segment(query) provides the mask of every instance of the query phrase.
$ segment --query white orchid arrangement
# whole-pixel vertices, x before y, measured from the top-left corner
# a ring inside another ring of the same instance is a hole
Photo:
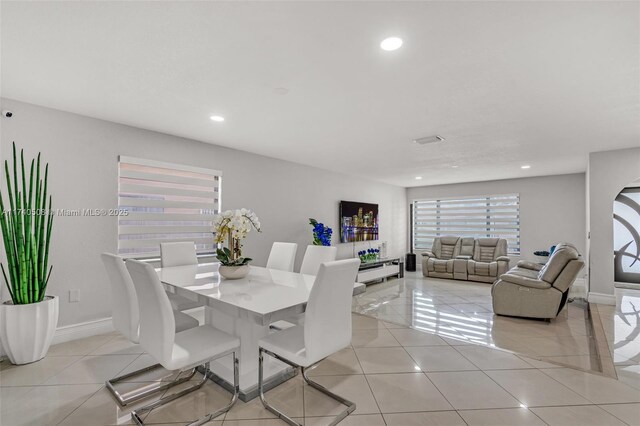
[[[252,228],[261,233],[261,227],[260,222],[255,213],[247,209],[243,208],[235,210],[228,210],[216,216],[215,216],[213,224],[215,236],[215,243],[220,244],[227,238],[229,247],[217,250],[217,256],[221,263],[226,266],[240,266],[245,265],[253,259],[249,258],[243,258],[241,252],[242,245],[240,241],[246,237]]]

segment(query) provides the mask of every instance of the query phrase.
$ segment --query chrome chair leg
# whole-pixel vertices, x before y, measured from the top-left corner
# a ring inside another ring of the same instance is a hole
[[[302,375],[304,379],[307,384],[344,405],[347,407],[347,408],[337,415],[334,419],[330,424],[330,426],[336,425],[345,418],[356,409],[356,404],[332,392],[328,389],[318,383],[311,380],[309,378],[307,375],[307,368],[301,367]]]
[[[239,361],[237,357],[235,352],[233,352],[234,379],[234,393],[230,402],[224,407],[199,419],[194,422],[189,424],[189,426],[197,426],[202,425],[214,419],[224,413],[230,410],[237,401],[239,396],[240,391],[239,384]]]
[[[276,359],[289,365],[295,368],[300,367],[294,363],[271,352],[259,347],[259,370],[258,383],[260,399],[266,409],[287,423],[292,426],[303,426],[288,416],[271,405],[266,400],[264,393],[263,366],[265,353]],[[336,425],[356,409],[356,404],[330,391],[323,386],[309,379],[306,373],[307,368],[301,367],[303,377],[306,383],[340,403],[348,407],[335,417],[330,426]]]
[[[205,372],[203,378],[196,384],[180,391],[160,399],[152,403],[131,412],[132,421],[139,425],[144,425],[141,415],[149,412],[156,408],[196,390],[200,389],[207,381],[209,374],[209,363],[205,363]]]
[[[294,368],[298,368],[298,366],[260,347],[259,350],[259,371],[258,380],[259,396],[262,403],[265,408],[279,418],[287,423],[292,426],[304,426],[291,418],[268,403],[265,397],[264,392],[263,366],[264,362],[264,353],[266,353],[277,359],[282,361],[286,363]]]
[[[195,375],[197,369],[193,368],[187,376],[175,378],[176,380],[166,383],[161,382],[156,384],[147,386],[122,394],[115,388],[116,384],[125,380],[153,370],[161,367],[161,364],[155,364],[148,367],[141,369],[132,372],[109,380],[105,382],[105,385],[108,390],[116,400],[119,405],[123,407],[133,402],[137,401],[155,393],[163,391],[189,380]]]
[[[164,397],[150,404],[131,412],[132,420],[138,425],[144,425],[142,415],[183,396],[199,389],[207,382],[211,373],[210,368],[210,363],[204,363],[205,371],[202,379],[194,385],[173,394]],[[234,405],[238,398],[239,394],[239,377],[238,360],[235,352],[233,352],[234,376],[234,393],[229,404],[219,410],[193,422],[191,425],[200,425],[207,422],[223,413],[228,411]]]

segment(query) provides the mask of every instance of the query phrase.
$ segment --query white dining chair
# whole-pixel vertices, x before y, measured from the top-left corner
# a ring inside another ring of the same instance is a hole
[[[170,302],[157,274],[151,265],[129,258],[125,263],[136,289],[140,314],[140,344],[144,350],[167,370],[186,370],[199,366],[204,366],[204,377],[195,384],[131,412],[132,419],[139,425],[144,425],[142,418],[143,414],[185,395],[202,387],[210,377],[209,362],[224,356],[232,355],[234,375],[234,393],[229,403],[222,408],[203,417],[189,424],[198,425],[206,423],[226,412],[235,404],[239,395],[239,365],[237,355],[241,344],[238,338],[208,325],[203,325],[180,332],[175,332],[175,323]]]
[[[303,378],[309,385],[348,407],[329,424],[335,425],[355,410],[356,404],[336,394],[308,378],[306,370],[334,353],[350,345],[352,332],[351,315],[351,302],[354,285],[360,263],[360,259],[348,259],[324,263],[320,267],[310,293],[306,308],[304,325],[292,327],[269,335],[259,341],[259,375],[258,380],[259,394],[264,407],[292,426],[302,426],[266,401],[264,393],[263,368],[265,354],[275,358],[295,368],[301,368]]]
[[[335,261],[337,254],[337,247],[331,246],[308,245],[305,252],[301,266],[300,271],[301,274],[316,275],[322,263]]]
[[[139,343],[139,312],[137,296],[134,285],[126,268],[124,259],[119,256],[103,252],[101,256],[111,285],[112,305],[112,320],[114,328],[133,343]],[[115,388],[115,384],[155,369],[161,367],[160,363],[117,377],[106,382],[106,387],[122,407],[130,403],[189,380],[195,373],[195,368],[187,375],[169,383],[163,382],[154,387],[146,386],[121,395]],[[173,311],[176,333],[199,326],[199,322],[194,318],[179,311]]]
[[[188,242],[172,242],[160,244],[161,258],[161,268],[169,267],[192,265],[198,265],[195,243],[186,241]],[[171,304],[174,310],[184,311],[201,307],[199,303],[175,294],[167,293]]]
[[[283,270],[284,271],[293,272],[296,252],[297,250],[297,243],[278,242],[274,242],[269,255],[266,268],[271,269]]]
[[[327,246],[308,245],[305,252],[300,270],[300,274],[317,275],[319,268],[322,263],[335,261],[337,254],[337,247]],[[290,327],[295,324],[302,325],[304,322],[304,314],[300,314],[293,317],[270,324],[270,328],[273,330],[281,330]]]

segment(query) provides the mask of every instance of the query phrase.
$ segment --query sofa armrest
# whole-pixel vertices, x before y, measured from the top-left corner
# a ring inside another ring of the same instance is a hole
[[[470,260],[472,257],[473,256],[463,255],[460,255],[456,256],[456,259],[466,260]]]
[[[504,274],[499,278],[502,280],[510,283],[532,288],[543,289],[547,289],[552,288],[550,284],[544,281],[539,280],[512,274]]]
[[[423,252],[422,255],[424,257],[431,258],[435,258],[435,255],[431,252]]]
[[[543,265],[536,263],[524,260],[520,260],[517,264],[517,266],[523,268],[532,270],[536,271],[540,271],[542,269]]]
[[[501,276],[501,275],[506,273],[509,269],[509,264],[511,259],[507,256],[499,256],[496,260],[498,268],[497,269],[497,276]]]

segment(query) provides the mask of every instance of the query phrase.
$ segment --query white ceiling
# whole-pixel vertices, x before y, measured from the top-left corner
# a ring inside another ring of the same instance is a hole
[[[1,2],[1,63],[3,96],[68,111],[374,179],[403,186],[413,186],[585,171],[588,152],[640,146],[640,2],[407,2],[224,2]],[[404,38],[403,48],[393,52],[381,51],[379,41],[392,34]],[[421,147],[412,142],[413,138],[441,134],[447,142]],[[213,113],[227,117],[223,124],[208,120]]]

